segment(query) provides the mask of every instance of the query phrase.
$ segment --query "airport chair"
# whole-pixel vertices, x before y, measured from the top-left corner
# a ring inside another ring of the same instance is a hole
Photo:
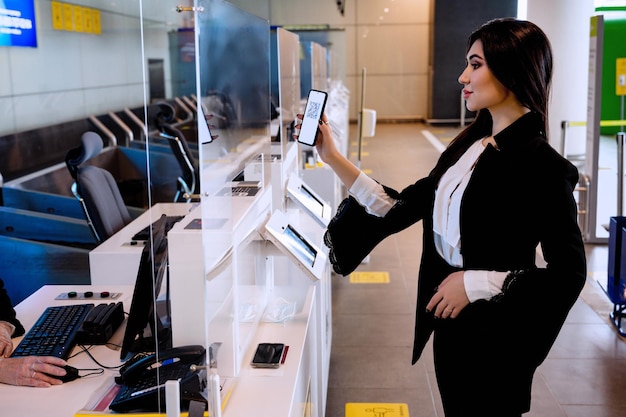
[[[197,200],[197,195],[200,190],[199,169],[198,164],[192,154],[185,137],[182,131],[170,124],[170,121],[175,120],[175,109],[168,103],[162,102],[155,105],[159,108],[157,109],[154,116],[156,125],[161,137],[167,139],[171,149],[182,171],[182,175],[177,178],[177,191],[174,198],[174,202],[188,202],[193,200]]]
[[[69,151],[66,155],[65,161],[68,169],[75,181],[72,186],[72,192],[79,201],[84,212],[86,220],[98,242],[102,242],[128,224],[132,219],[119,190],[116,180],[109,171],[98,166],[83,164],[100,153],[103,147],[102,138],[94,132],[88,131],[81,136],[81,145]]]

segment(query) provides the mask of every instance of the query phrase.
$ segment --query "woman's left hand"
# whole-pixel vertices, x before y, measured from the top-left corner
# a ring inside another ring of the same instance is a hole
[[[426,307],[427,312],[434,311],[435,318],[456,318],[463,309],[470,303],[466,293],[464,283],[464,271],[458,271],[451,274],[445,279],[441,283],[438,287],[436,292],[431,299]]]

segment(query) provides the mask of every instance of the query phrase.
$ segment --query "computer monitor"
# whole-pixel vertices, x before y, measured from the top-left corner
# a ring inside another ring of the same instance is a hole
[[[167,348],[171,343],[169,328],[165,328],[156,308],[157,302],[163,281],[167,274],[168,256],[166,230],[167,219],[162,217],[153,223],[151,239],[147,240],[143,249],[131,303],[121,350],[120,357],[123,361],[129,353],[135,354],[139,352],[154,351],[158,348]]]

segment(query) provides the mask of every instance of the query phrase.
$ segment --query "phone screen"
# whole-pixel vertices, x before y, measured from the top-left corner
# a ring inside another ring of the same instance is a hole
[[[328,93],[316,90],[311,90],[308,97],[298,138],[298,142],[311,146],[315,144],[319,123],[323,113],[327,98],[327,94]]]

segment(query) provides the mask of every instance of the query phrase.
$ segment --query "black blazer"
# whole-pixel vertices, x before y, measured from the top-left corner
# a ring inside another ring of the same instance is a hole
[[[536,114],[528,113],[495,136],[497,147],[488,146],[479,159],[463,196],[460,218],[461,248],[465,270],[522,271],[505,293],[489,301],[481,300],[466,307],[459,316],[469,318],[473,326],[479,326],[482,334],[492,331],[496,337],[510,337],[511,349],[519,348],[521,342],[531,367],[535,367],[543,361],[554,341],[571,307],[578,297],[586,278],[586,264],[584,246],[577,222],[577,206],[572,193],[579,177],[577,169],[550,146],[542,132],[540,119]],[[436,185],[434,177],[429,175],[399,193],[385,187],[388,194],[399,200],[383,219],[368,215],[351,196],[341,204],[326,233],[325,240],[330,249],[330,259],[336,272],[346,275],[356,268],[360,262],[382,239],[423,219],[423,249],[419,274],[413,362],[417,361],[435,326],[435,318],[425,308],[437,285],[455,269],[439,256],[434,246],[432,217]],[[541,246],[546,265],[536,265],[535,258],[537,245]]]
[[[20,336],[24,334],[25,330],[21,323],[16,317],[16,313],[11,303],[10,299],[4,286],[4,282],[0,278],[0,321],[5,321],[10,323],[15,326],[15,330],[12,336],[16,337]]]

